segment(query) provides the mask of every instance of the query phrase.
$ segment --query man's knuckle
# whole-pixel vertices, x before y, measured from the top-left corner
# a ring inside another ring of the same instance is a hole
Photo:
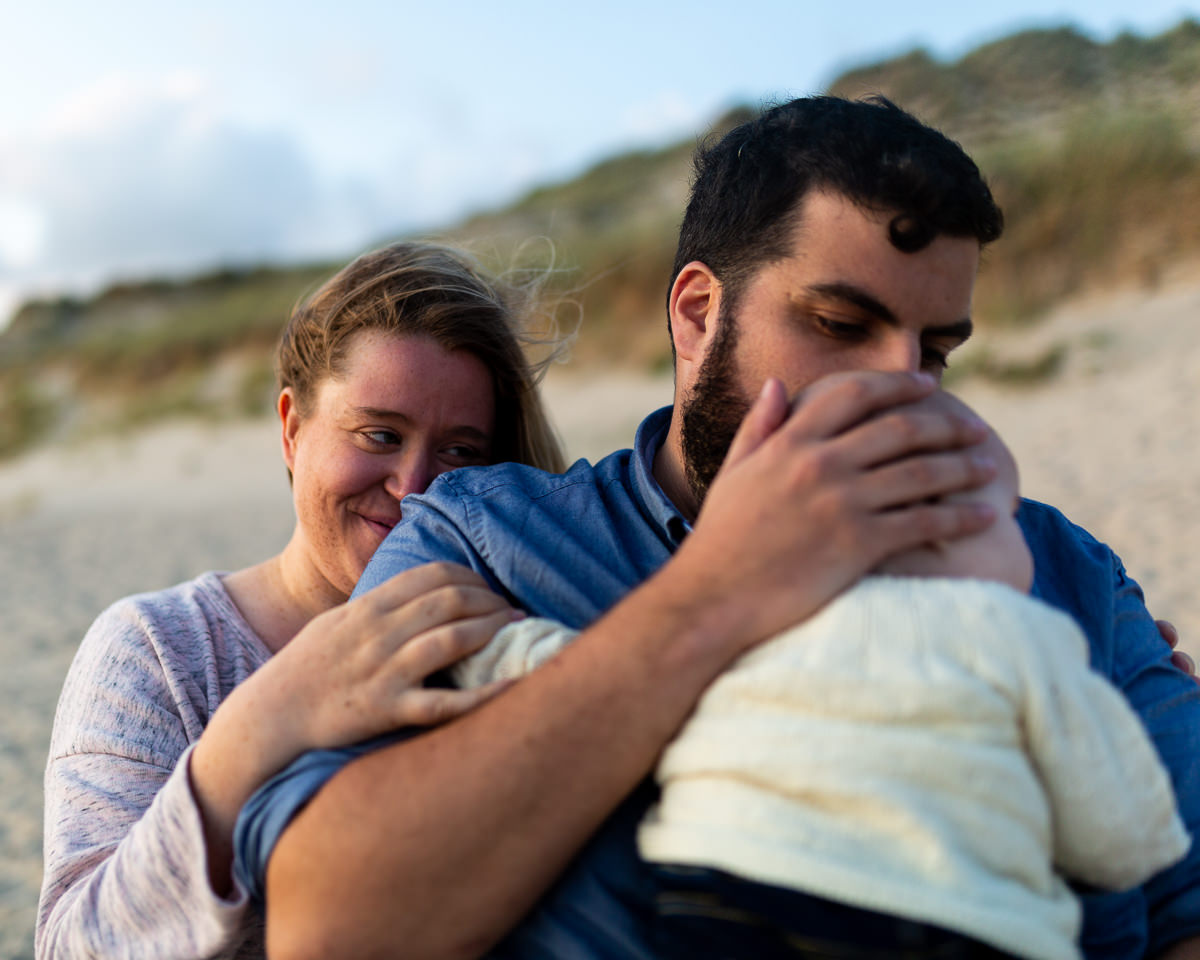
[[[826,490],[821,497],[816,499],[816,506],[820,516],[833,524],[852,530],[857,530],[859,526],[857,520],[854,496],[851,491],[844,486],[835,486]]]
[[[945,532],[946,511],[936,506],[924,505],[911,509],[911,525],[917,542],[941,539]]]
[[[854,522],[849,522],[841,525],[837,530],[835,541],[835,552],[840,556],[857,556],[862,554],[872,543],[876,539],[867,529],[865,524]]]
[[[876,392],[875,385],[872,381],[859,377],[848,377],[838,385],[837,389],[844,395],[845,402],[856,408],[866,406],[874,401]]]
[[[795,485],[799,487],[817,487],[828,483],[838,474],[838,459],[836,453],[827,444],[813,448],[798,466],[794,479]]]
[[[903,467],[905,483],[914,489],[923,492],[930,490],[939,480],[939,471],[934,461],[924,457],[907,460]]]
[[[894,431],[902,441],[906,449],[912,449],[926,442],[926,435],[925,424],[917,414],[908,414],[896,413],[891,416]]]

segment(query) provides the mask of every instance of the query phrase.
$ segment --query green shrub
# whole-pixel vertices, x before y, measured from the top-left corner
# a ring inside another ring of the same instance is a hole
[[[29,448],[42,438],[54,423],[57,412],[54,404],[36,390],[27,377],[17,372],[11,372],[0,380],[0,458],[11,457]]]

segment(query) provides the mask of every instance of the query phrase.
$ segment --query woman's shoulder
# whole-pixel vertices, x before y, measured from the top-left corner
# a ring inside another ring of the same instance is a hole
[[[188,581],[166,588],[129,595],[114,602],[98,616],[88,635],[111,635],[117,638],[186,636],[193,639],[229,629],[237,633],[250,630],[225,589],[219,573],[210,571]]]
[[[74,683],[82,683],[90,692],[101,686],[116,694],[123,689],[130,696],[149,697],[175,703],[190,702],[204,714],[270,656],[269,652],[247,624],[228,595],[217,572],[208,572],[194,579],[164,589],[132,595],[115,602],[99,615],[83,638],[68,676],[63,698]]]

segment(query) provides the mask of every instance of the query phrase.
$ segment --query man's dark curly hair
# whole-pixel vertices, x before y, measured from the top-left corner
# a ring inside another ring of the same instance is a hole
[[[694,183],[681,227],[671,282],[688,262],[703,261],[721,282],[730,304],[735,302],[746,280],[760,267],[788,256],[798,203],[811,189],[830,189],[866,209],[895,214],[888,225],[892,245],[906,253],[921,250],[940,234],[977,239],[982,246],[1000,237],[1004,219],[976,165],[958,144],[880,96],[854,101],[824,96],[796,99],[774,107],[738,127],[713,144],[701,144],[694,159]]]

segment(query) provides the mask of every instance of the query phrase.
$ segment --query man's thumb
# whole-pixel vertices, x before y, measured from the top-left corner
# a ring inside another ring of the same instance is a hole
[[[778,378],[771,377],[766,380],[758,396],[743,420],[731,444],[723,465],[727,469],[751,454],[755,450],[786,421],[789,413],[789,404],[784,386]]]

